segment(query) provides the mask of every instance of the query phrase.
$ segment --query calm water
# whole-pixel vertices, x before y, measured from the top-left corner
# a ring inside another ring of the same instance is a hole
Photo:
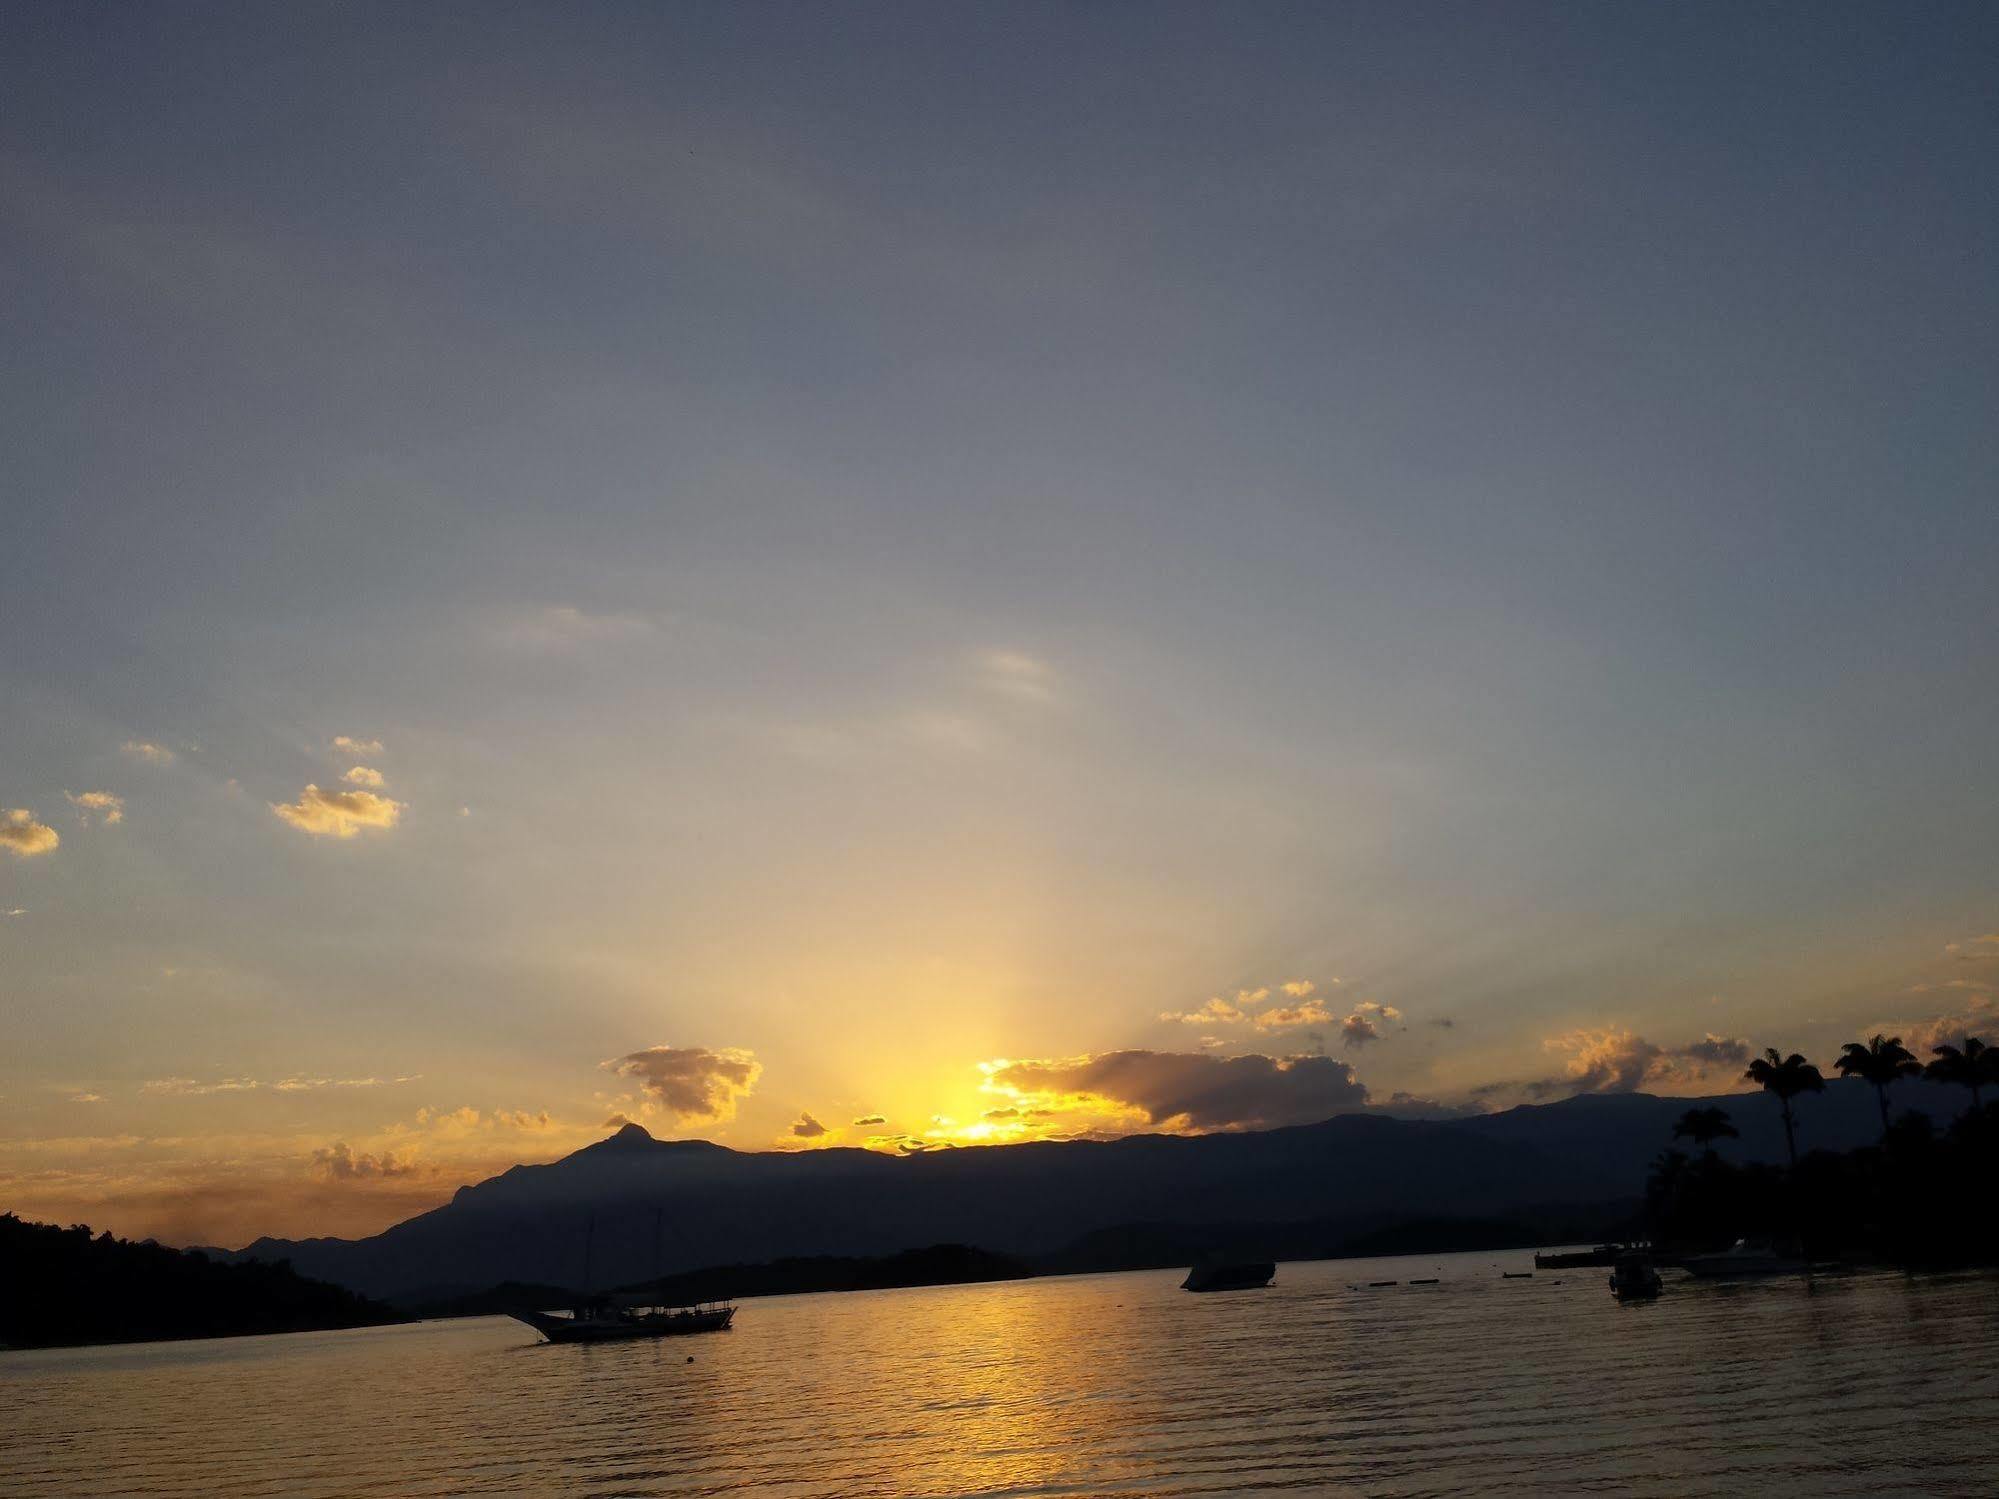
[[[1178,1273],[1132,1273],[988,1286],[749,1300],[730,1334],[617,1346],[557,1347],[500,1318],[298,1336],[0,1355],[0,1494],[140,1494],[958,1495],[1519,1494],[1991,1495],[1999,1491],[1999,1277],[1871,1275],[1718,1287],[1670,1278],[1666,1298],[1646,1307],[1614,1304],[1597,1270],[1501,1281],[1525,1256],[1465,1255],[1281,1265],[1274,1289],[1199,1297],[1176,1290]],[[1357,1281],[1441,1275],[1439,1286],[1351,1290]]]

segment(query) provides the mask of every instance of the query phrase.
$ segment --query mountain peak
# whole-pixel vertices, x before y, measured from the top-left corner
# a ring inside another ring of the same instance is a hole
[[[641,1125],[635,1122],[627,1121],[608,1139],[607,1143],[629,1145],[654,1144],[654,1137]]]

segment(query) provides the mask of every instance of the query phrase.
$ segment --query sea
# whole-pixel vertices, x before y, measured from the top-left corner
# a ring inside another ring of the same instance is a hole
[[[1995,1496],[1999,1486],[1999,1275],[1861,1272],[1723,1284],[1690,1281],[1671,1271],[1656,1303],[1617,1304],[1600,1269],[1536,1272],[1523,1252],[1283,1263],[1269,1289],[1197,1295],[1178,1290],[1180,1272],[1129,1272],[978,1285],[748,1299],[727,1333],[609,1345],[550,1345],[510,1319],[483,1318],[326,1333],[0,1353],[0,1495],[228,1495],[954,1496],[1517,1495]]]

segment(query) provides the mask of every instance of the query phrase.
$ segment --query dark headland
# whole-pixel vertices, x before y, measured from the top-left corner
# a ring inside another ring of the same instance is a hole
[[[0,1346],[29,1347],[216,1337],[358,1327],[410,1320],[405,1313],[335,1285],[300,1276],[286,1263],[224,1263],[204,1253],[92,1234],[87,1226],[60,1227],[28,1222],[10,1213],[0,1215]]]

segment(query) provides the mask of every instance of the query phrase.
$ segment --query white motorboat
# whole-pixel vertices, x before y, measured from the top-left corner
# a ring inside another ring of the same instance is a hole
[[[1738,1278],[1803,1273],[1809,1269],[1809,1262],[1801,1257],[1781,1252],[1767,1241],[1739,1239],[1726,1250],[1684,1258],[1679,1264],[1690,1275],[1707,1279]]]

